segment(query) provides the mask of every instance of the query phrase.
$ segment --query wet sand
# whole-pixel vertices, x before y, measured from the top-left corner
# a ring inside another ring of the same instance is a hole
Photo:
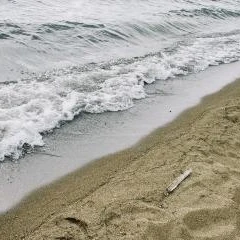
[[[179,239],[218,239],[240,239],[240,217],[239,213],[240,197],[240,79],[217,93],[207,97],[197,106],[186,111],[170,124],[155,131],[132,148],[103,158],[78,170],[56,182],[33,193],[14,209],[0,217],[0,239],[105,239]],[[166,194],[166,187],[183,171],[190,168],[193,170],[192,175],[188,178],[171,194]]]

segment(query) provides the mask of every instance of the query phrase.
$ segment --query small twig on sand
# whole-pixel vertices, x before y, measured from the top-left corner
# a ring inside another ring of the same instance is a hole
[[[192,169],[189,169],[184,172],[178,177],[168,186],[166,190],[167,190],[167,193],[172,193],[181,183],[183,181],[189,176],[191,175],[192,171]]]

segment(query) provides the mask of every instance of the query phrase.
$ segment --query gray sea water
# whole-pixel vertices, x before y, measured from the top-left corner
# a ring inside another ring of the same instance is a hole
[[[182,0],[103,0],[90,1],[86,0],[1,0],[0,15],[0,161],[18,159],[35,147],[44,145],[43,135],[50,132],[57,127],[62,128],[62,123],[72,120],[81,113],[90,113],[97,114],[110,111],[121,111],[129,109],[135,105],[139,99],[147,98],[161,93],[161,84],[169,80],[177,83],[181,77],[203,71],[212,66],[234,62],[240,60],[240,0],[204,0],[200,1]],[[147,88],[151,83],[151,89],[150,93]]]

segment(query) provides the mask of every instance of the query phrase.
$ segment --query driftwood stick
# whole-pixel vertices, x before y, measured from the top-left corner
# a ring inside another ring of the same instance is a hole
[[[168,193],[172,193],[181,183],[183,181],[189,176],[191,175],[192,171],[192,169],[189,169],[187,170],[173,181],[167,188],[168,189],[166,189]]]

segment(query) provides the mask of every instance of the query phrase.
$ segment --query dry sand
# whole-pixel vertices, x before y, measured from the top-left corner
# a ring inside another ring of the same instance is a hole
[[[197,106],[185,112],[166,127],[157,130],[132,148],[101,159],[32,194],[17,207],[6,214],[0,217],[0,238],[4,240],[13,239],[57,239],[61,240],[86,239],[131,239],[190,240],[195,239],[213,240],[240,239],[240,96],[240,79],[234,83],[229,85],[216,94],[207,97]],[[192,167],[193,173],[170,195],[166,195],[166,187],[184,170]]]

